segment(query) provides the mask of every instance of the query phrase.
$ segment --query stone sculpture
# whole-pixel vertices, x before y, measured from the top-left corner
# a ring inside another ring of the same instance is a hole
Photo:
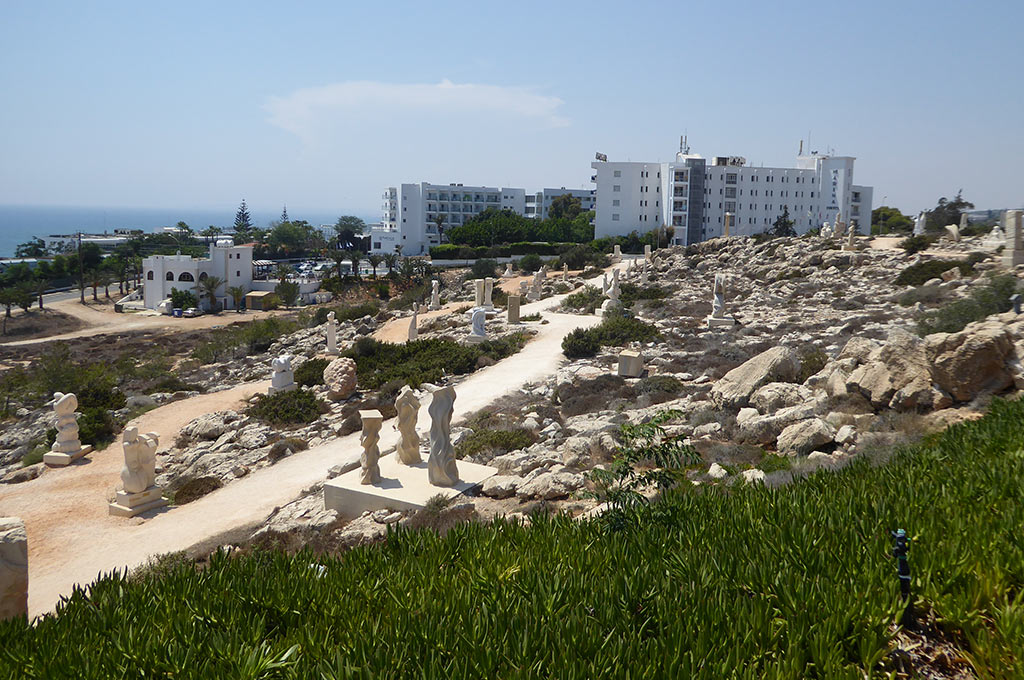
[[[1022,243],[1022,215],[1024,211],[1018,210],[1007,210],[1004,214],[1004,221],[1006,234],[1004,250],[1002,254],[1002,261],[1005,267],[1012,268],[1024,263],[1024,243]]]
[[[950,238],[954,243],[958,243],[960,240],[960,228],[956,225],[950,224],[945,227],[945,229],[948,234]]]
[[[536,301],[541,299],[542,293],[542,272],[538,271],[535,274],[532,281],[532,285],[527,298],[531,301]]]
[[[619,270],[615,268],[612,272],[612,283],[607,293],[608,299],[602,305],[600,309],[601,316],[608,315],[622,306],[619,300],[620,295],[619,280]]]
[[[959,233],[963,233],[967,228],[969,224],[968,216],[966,212],[961,213],[961,217],[959,225]]]
[[[290,355],[283,355],[271,360],[273,372],[271,385],[268,390],[268,394],[271,395],[292,390],[296,388],[294,380],[294,372],[291,364],[293,357]]]
[[[624,350],[619,354],[617,374],[622,377],[638,378],[642,375],[643,369],[643,357],[639,352],[630,350]]]
[[[520,323],[520,296],[516,295],[509,295],[507,305],[507,323],[512,324],[516,324]]]
[[[989,233],[983,241],[983,246],[988,249],[993,250],[1006,246],[1006,234],[1001,225],[996,225]]]
[[[378,445],[380,429],[383,421],[383,417],[379,410],[359,410],[362,426],[360,441],[363,449],[360,459],[361,472],[360,483],[365,485],[376,484],[380,482],[382,478],[380,472],[379,463],[380,451]]]
[[[55,392],[53,400],[53,406],[55,419],[54,426],[57,431],[56,437],[50,451],[44,454],[44,464],[55,466],[65,466],[80,458],[92,450],[92,445],[83,446],[79,439],[79,430],[76,411],[78,404],[76,395],[72,393],[66,393]]]
[[[473,281],[474,287],[474,307],[482,307],[484,304],[484,296],[485,284],[483,279],[476,279]]]
[[[341,357],[332,361],[324,370],[324,381],[329,391],[330,398],[337,400],[347,399],[354,393],[357,383],[356,363],[353,359],[346,357]]]
[[[569,269],[567,264],[563,264],[561,280],[563,281],[567,281],[568,277],[568,273]]]
[[[418,304],[414,303],[413,306],[413,313],[410,320],[407,337],[408,341],[415,341],[418,337],[418,329],[417,325],[418,321]]]
[[[649,261],[652,256],[652,249],[650,245],[644,245],[644,260]]]
[[[607,272],[602,275],[602,295],[607,295],[609,287]]]
[[[721,274],[716,274],[713,286],[713,305],[712,314],[706,318],[709,328],[734,326],[736,322],[734,318],[725,315],[725,305],[724,301],[725,289],[725,277]]]
[[[641,284],[647,284],[649,280],[648,262],[645,260],[641,267],[640,276],[639,280]]]
[[[493,278],[488,277],[484,279],[484,293],[483,306],[489,311],[493,310],[492,296],[494,280]]]
[[[824,239],[828,240],[832,239],[833,235],[833,231],[831,225],[826,221],[822,226],[820,230],[819,235]]]
[[[843,246],[842,250],[847,251],[856,251],[856,243],[855,239],[856,235],[856,232],[852,224],[851,224],[848,231],[847,240],[846,244]]]
[[[486,321],[486,310],[481,307],[472,309],[471,316],[471,320],[472,330],[467,339],[469,343],[479,343],[487,340],[485,323]]]
[[[620,245],[617,244],[613,246],[612,262],[615,263],[621,262],[622,256],[621,249]]]
[[[132,427],[125,430],[122,436],[122,443],[125,463],[120,474],[123,488],[116,493],[115,501],[108,505],[110,514],[125,517],[133,517],[143,512],[164,506],[168,503],[163,497],[163,489],[155,485],[156,453],[160,439],[156,433],[140,434],[136,428]]]
[[[332,311],[327,314],[326,331],[327,354],[332,355],[337,355],[338,353],[335,318],[335,312]]]
[[[428,408],[428,412],[431,418],[430,433],[430,453],[428,461],[428,480],[431,485],[448,487],[456,485],[459,480],[455,455],[450,436],[451,423],[456,395],[453,386],[439,387],[425,384],[432,394],[432,401]]]
[[[510,261],[507,265],[505,270],[502,275],[502,278],[512,278],[516,275],[513,272],[512,265]]]
[[[17,517],[0,517],[0,620],[28,617],[28,561],[27,534],[24,522]]]
[[[926,228],[927,214],[925,211],[921,211],[915,220],[915,225],[913,231],[913,236],[921,236],[925,234]]]
[[[413,465],[421,462],[421,457],[419,451],[420,440],[416,430],[418,411],[421,405],[412,388],[406,384],[402,389],[395,401],[398,420],[397,428],[401,436],[396,455],[398,462],[407,465]]]
[[[519,285],[520,287],[520,296],[524,298],[528,298],[529,283],[526,281],[521,281]]]
[[[429,306],[429,310],[437,310],[441,309],[439,291],[439,281],[435,279],[432,283],[431,300]]]

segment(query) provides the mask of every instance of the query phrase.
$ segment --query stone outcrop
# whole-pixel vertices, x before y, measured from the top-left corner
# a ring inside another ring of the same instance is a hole
[[[940,333],[927,336],[925,343],[928,360],[931,364],[934,381],[957,401],[968,401],[983,393],[998,392],[1011,386],[1015,382],[1007,363],[1014,351],[1013,335],[1005,325],[997,321],[973,323],[959,333]]]
[[[24,523],[21,519],[12,517],[0,517],[0,620],[24,616],[28,614],[28,556],[27,535]]]
[[[778,451],[788,455],[806,455],[817,449],[832,443],[836,433],[832,426],[820,418],[816,418],[799,422],[786,427],[780,434],[777,441]]]
[[[747,405],[752,394],[760,387],[771,382],[791,382],[795,380],[799,371],[799,362],[794,351],[787,347],[774,347],[756,356],[725,374],[714,386],[711,391],[711,399],[719,408],[739,408]]]

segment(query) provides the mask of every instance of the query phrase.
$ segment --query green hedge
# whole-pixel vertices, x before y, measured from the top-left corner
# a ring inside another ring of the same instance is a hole
[[[482,246],[476,247],[447,244],[431,247],[429,251],[431,259],[470,259],[479,258],[514,257],[531,254],[547,256],[557,256],[573,248],[580,247],[580,244],[570,243],[551,243],[517,242],[512,244],[493,246]]]
[[[357,548],[338,555],[257,551],[239,557],[217,552],[201,570],[179,557],[134,578],[112,572],[74,595],[32,625],[23,619],[0,622],[0,673],[3,677],[358,678],[385,677],[516,678],[837,678],[890,677],[887,650],[902,612],[888,531],[901,527],[909,531],[913,602],[918,611],[930,611],[980,677],[1019,678],[1024,671],[1024,618],[1021,614],[1024,562],[1022,480],[1024,476],[1024,403],[996,401],[986,419],[959,425],[878,467],[866,458],[837,473],[821,473],[783,488],[737,485],[726,491],[685,483],[661,502],[639,508],[625,530],[615,531],[604,521],[535,515],[529,528],[517,522],[462,523],[444,534],[395,528],[383,544]]]

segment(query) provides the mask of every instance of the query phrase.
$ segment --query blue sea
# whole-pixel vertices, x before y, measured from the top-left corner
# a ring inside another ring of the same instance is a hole
[[[116,229],[140,229],[146,232],[153,232],[164,226],[173,226],[179,221],[184,221],[197,232],[211,225],[228,228],[233,225],[236,206],[221,210],[197,209],[155,209],[114,207],[108,208],[94,207],[32,206],[0,205],[0,257],[12,257],[18,245],[36,236],[46,241],[51,234],[70,234],[80,230],[86,233],[112,233]],[[345,212],[331,213],[304,213],[298,210],[288,210],[292,220],[305,220],[313,225],[332,224]],[[272,221],[280,219],[280,212],[262,213],[250,209],[251,219],[256,226],[265,227]]]

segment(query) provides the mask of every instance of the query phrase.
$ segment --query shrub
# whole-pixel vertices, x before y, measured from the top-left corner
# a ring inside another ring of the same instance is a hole
[[[98,449],[112,442],[120,427],[107,409],[92,407],[80,408],[80,414],[78,418],[79,432],[79,438],[83,443],[91,444]]]
[[[898,299],[898,304],[905,307],[913,306],[918,303],[929,304],[933,304],[938,302],[944,297],[944,293],[939,285],[934,284],[930,285],[922,285],[916,288],[913,288],[900,295]]]
[[[624,307],[628,308],[632,306],[635,302],[643,300],[660,300],[668,297],[668,291],[656,285],[652,285],[641,287],[628,282],[620,284],[620,301]]]
[[[532,432],[523,428],[515,428],[511,429],[481,429],[475,431],[464,439],[455,449],[457,457],[476,456],[484,452],[488,461],[494,457],[515,450],[525,448],[536,442],[538,437]]]
[[[475,279],[479,279],[491,277],[495,277],[496,275],[497,262],[492,259],[478,259],[473,264],[471,270],[471,278]]]
[[[945,306],[922,315],[917,319],[918,332],[922,336],[939,332],[953,333],[961,330],[969,323],[980,320],[990,315],[1008,311],[1012,306],[1008,298],[1017,291],[1017,279],[1013,275],[1006,274],[992,277],[987,284],[973,288],[968,298],[955,301]]]
[[[544,265],[539,255],[531,253],[523,256],[518,263],[520,270],[525,273],[533,273],[539,270]]]
[[[563,300],[561,304],[562,309],[579,312],[587,314],[593,314],[603,301],[604,297],[600,290],[594,286],[588,284],[578,291],[566,296]]]
[[[645,394],[658,393],[665,393],[673,395],[679,394],[683,388],[683,382],[673,376],[667,375],[655,375],[640,380],[637,386],[638,391]]]
[[[600,348],[600,344],[589,329],[577,328],[565,336],[561,344],[562,350],[566,357],[573,359],[591,357],[597,354]]]
[[[323,358],[314,358],[306,361],[296,368],[294,374],[294,379],[297,384],[301,386],[310,387],[324,384],[323,373],[330,361]]]
[[[277,425],[300,424],[308,424],[318,419],[321,414],[327,411],[326,404],[310,391],[300,388],[284,392],[279,392],[272,395],[258,395],[256,403],[252,404],[247,410],[247,414],[269,424]]]
[[[894,283],[900,285],[918,286],[932,279],[940,278],[942,273],[955,267],[959,269],[962,275],[968,276],[974,272],[973,264],[965,261],[953,260],[929,260],[909,266],[900,272]]]
[[[617,399],[632,399],[636,397],[636,389],[626,382],[624,378],[614,374],[605,374],[592,379],[578,381],[557,391],[556,396],[560,404],[560,412],[563,417],[570,417],[600,410],[608,409],[611,402]]]
[[[605,317],[601,324],[591,329],[599,343],[603,346],[621,346],[633,342],[648,342],[658,339],[660,335],[655,326],[630,316],[622,314],[613,314]]]
[[[203,386],[186,382],[177,376],[170,375],[161,379],[150,386],[145,390],[145,394],[161,393],[186,392],[194,391],[199,392],[203,391]]]
[[[823,369],[828,362],[828,355],[819,348],[811,347],[801,351],[799,355],[800,367],[797,379],[798,383],[802,384],[809,378]]]
[[[20,463],[22,467],[27,467],[42,462],[45,454],[50,450],[50,447],[44,444],[37,445],[21,459]]]
[[[180,290],[172,287],[170,296],[172,307],[178,309],[184,309],[197,307],[198,301],[192,291],[188,290]]]
[[[926,250],[935,241],[934,237],[923,235],[911,236],[901,241],[898,245],[902,248],[909,254],[914,254]]]
[[[213,339],[196,347],[192,353],[192,357],[205,364],[215,362],[223,357],[234,358],[238,355],[250,355],[266,351],[276,339],[299,328],[299,323],[278,317],[272,317],[243,324],[234,324],[226,328],[212,330],[209,334]]]

